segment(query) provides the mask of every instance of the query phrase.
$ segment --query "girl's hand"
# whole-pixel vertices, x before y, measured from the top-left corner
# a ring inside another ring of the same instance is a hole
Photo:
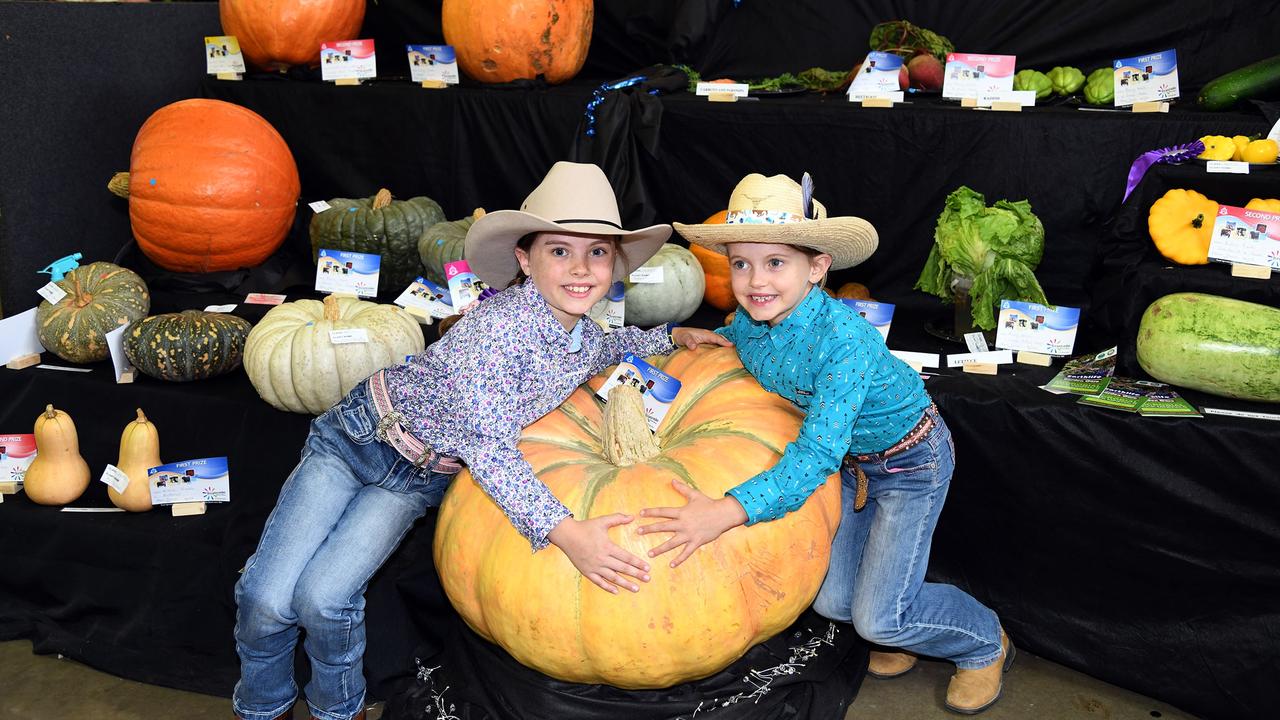
[[[701,546],[713,541],[725,532],[746,522],[748,518],[745,511],[736,499],[728,495],[718,500],[713,500],[697,490],[678,480],[672,480],[672,486],[688,499],[687,504],[681,508],[649,508],[641,510],[640,516],[667,518],[671,520],[640,527],[637,533],[668,532],[673,533],[672,537],[648,553],[650,557],[655,557],[684,544],[684,549],[670,564],[674,569]]]
[[[548,540],[561,549],[581,574],[606,591],[616,594],[620,586],[636,593],[640,587],[623,576],[628,575],[645,582],[649,581],[649,564],[609,540],[607,532],[609,528],[632,522],[632,516],[619,513],[583,521],[579,521],[571,517],[564,518],[548,535]]]
[[[733,343],[726,338],[709,330],[699,328],[677,327],[671,331],[673,342],[677,347],[684,346],[692,350],[696,349],[699,344],[708,344],[722,346],[732,346]]]

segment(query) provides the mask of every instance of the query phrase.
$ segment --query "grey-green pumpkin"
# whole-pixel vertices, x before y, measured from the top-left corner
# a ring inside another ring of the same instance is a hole
[[[123,346],[129,361],[142,373],[158,379],[175,382],[185,382],[204,379],[230,372],[240,366],[247,337],[252,326],[248,321],[230,314],[188,310],[181,312],[151,316],[134,323],[125,334]]]
[[[440,222],[428,228],[418,240],[418,250],[426,278],[444,286],[447,282],[444,271],[445,264],[463,259],[465,236],[474,222],[486,213],[482,208],[477,208],[472,215],[458,220]]]
[[[41,302],[37,310],[37,332],[42,346],[68,362],[86,363],[104,360],[110,355],[105,335],[121,326],[145,317],[150,307],[149,291],[143,279],[132,271],[107,262],[95,262],[74,269],[56,283],[67,295],[55,303]]]
[[[356,199],[336,198],[328,201],[330,208],[313,216],[309,227],[314,263],[318,258],[320,249],[361,252],[381,255],[379,292],[399,292],[424,272],[418,251],[419,240],[426,229],[445,220],[445,214],[437,202],[425,196],[415,197],[405,200],[393,200],[390,192],[383,188],[374,197]]]

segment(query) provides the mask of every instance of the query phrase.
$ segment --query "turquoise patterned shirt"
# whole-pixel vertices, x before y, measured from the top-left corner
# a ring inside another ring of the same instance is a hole
[[[931,401],[918,374],[905,363],[891,355],[878,331],[849,307],[815,286],[792,312],[776,327],[754,320],[740,307],[733,324],[716,331],[735,343],[741,362],[765,389],[786,398],[807,412],[798,437],[785,448],[784,455],[774,466],[728,491],[745,508],[749,524],[778,518],[799,507],[839,467],[846,453],[875,453],[891,447],[915,426]]]

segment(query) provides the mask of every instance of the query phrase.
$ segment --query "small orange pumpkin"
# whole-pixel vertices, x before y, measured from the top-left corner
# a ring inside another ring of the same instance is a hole
[[[245,107],[217,100],[191,98],[158,109],[140,128],[132,149],[130,172],[117,174],[108,187],[117,194],[129,198],[130,221],[140,250],[152,261],[166,269],[181,272],[209,272],[257,266],[277,250],[292,226],[301,186],[296,165],[286,142],[266,120]]]
[[[874,301],[865,285],[855,282],[844,283],[835,293],[834,297],[838,299],[852,299],[870,301]]]
[[[319,66],[321,43],[355,39],[360,32],[365,12],[366,0],[219,0],[219,13],[224,34],[236,36],[245,59],[255,67],[263,69],[282,69],[297,65]]]
[[[574,77],[583,67],[591,40],[594,12],[593,0],[444,0],[441,10],[443,32],[446,43],[454,46],[459,66],[469,77],[485,83],[503,83],[521,79],[531,80],[541,75],[550,84],[562,83]]]
[[[704,301],[722,311],[732,310],[738,304],[732,290],[727,257],[697,244],[690,243],[690,249],[703,269],[705,280]],[[721,211],[704,220],[704,224],[725,224],[727,211]]]

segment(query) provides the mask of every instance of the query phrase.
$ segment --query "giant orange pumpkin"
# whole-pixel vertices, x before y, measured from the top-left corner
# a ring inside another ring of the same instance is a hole
[[[454,47],[459,65],[468,76],[485,83],[502,83],[520,79],[534,79],[541,74],[549,84],[562,83],[574,77],[584,65],[591,39],[594,9],[592,0],[444,0],[442,6],[442,24],[445,41]]]
[[[267,121],[246,108],[219,100],[191,99],[170,104],[156,111],[142,126],[134,142],[129,173],[116,175],[111,184],[113,192],[129,197],[129,213],[135,239],[146,257],[162,267],[179,272],[207,272],[258,266],[280,246],[291,227],[301,187],[294,159],[283,139]]]
[[[702,267],[705,279],[704,301],[722,311],[732,310],[738,304],[732,290],[727,257],[704,247],[690,243],[690,249]],[[723,224],[726,219],[727,211],[721,211],[704,220],[704,224]]]
[[[799,509],[777,520],[736,528],[700,549],[676,569],[668,566],[679,550],[652,560],[651,582],[641,584],[639,593],[607,594],[581,575],[554,545],[531,555],[530,546],[465,470],[452,484],[439,511],[435,545],[436,564],[448,596],[470,626],[524,664],[558,679],[583,683],[605,683],[624,688],[658,688],[713,674],[790,624],[813,600],[825,575],[832,541],[840,519],[840,482],[835,474]],[[524,430],[519,447],[539,478],[581,520],[620,512],[633,514],[646,507],[683,505],[684,499],[670,485],[678,477],[714,498],[772,465],[798,433],[803,417],[791,403],[762,389],[741,365],[733,348],[704,348],[649,360],[684,383],[655,437],[644,424],[638,392],[627,399],[613,395],[606,409],[593,395],[607,375],[597,376],[557,409]],[[637,534],[637,527],[655,520],[641,518],[610,530],[610,539],[640,558],[667,539],[669,533]]]
[[[224,34],[235,36],[246,60],[256,67],[264,69],[282,69],[296,65],[319,66],[321,43],[356,39],[360,31],[365,11],[366,0],[219,0],[219,12]]]

